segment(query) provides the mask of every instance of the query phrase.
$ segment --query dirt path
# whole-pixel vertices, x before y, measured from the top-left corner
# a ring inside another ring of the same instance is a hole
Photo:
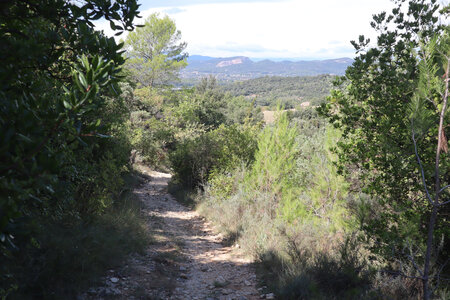
[[[105,286],[89,289],[87,299],[205,299],[209,300],[218,299],[237,299],[242,300],[260,299],[260,293],[256,287],[256,276],[249,260],[244,257],[238,248],[222,245],[222,236],[214,232],[212,226],[196,213],[177,202],[167,191],[167,185],[171,175],[143,169],[142,171],[150,179],[135,191],[144,203],[143,213],[148,217],[148,226],[154,240],[143,255],[134,255],[125,266],[118,270],[110,270],[105,279]]]

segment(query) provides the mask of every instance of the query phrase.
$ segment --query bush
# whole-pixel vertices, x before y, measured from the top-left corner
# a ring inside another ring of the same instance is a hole
[[[167,152],[168,148],[174,141],[174,133],[164,122],[153,117],[149,117],[149,113],[142,111],[136,111],[131,114],[131,142],[133,149],[137,150],[142,156],[144,162],[155,168],[162,168],[168,165],[168,159]]]
[[[360,256],[360,250],[357,243],[348,238],[346,241],[337,243],[334,248],[317,252],[301,248],[290,249],[290,260],[286,262],[289,266],[290,271],[282,274],[278,282],[279,295],[284,299],[357,299],[371,290],[371,280],[374,274],[369,268],[366,262]]]
[[[178,145],[176,149],[170,155],[171,165],[175,174],[175,179],[187,187],[203,186],[209,178],[212,172],[218,173],[228,171],[241,164],[245,165],[252,162],[254,153],[256,149],[256,143],[254,131],[251,127],[239,127],[236,125],[229,126],[221,125],[216,129],[205,133],[194,139],[188,139]]]

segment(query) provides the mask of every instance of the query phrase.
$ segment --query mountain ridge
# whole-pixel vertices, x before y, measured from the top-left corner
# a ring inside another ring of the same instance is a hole
[[[197,55],[188,56],[188,65],[185,69],[181,71],[181,77],[187,79],[196,79],[210,75],[212,75],[221,80],[231,81],[242,80],[266,76],[282,76],[286,77],[297,76],[312,76],[324,74],[339,75],[343,75],[347,67],[353,63],[353,59],[345,57],[341,58],[320,60],[295,60],[297,61],[288,60],[276,61],[271,59],[255,60],[245,56],[221,57],[214,57]]]

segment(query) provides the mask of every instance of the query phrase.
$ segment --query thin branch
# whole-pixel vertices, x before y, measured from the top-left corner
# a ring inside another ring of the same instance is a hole
[[[448,200],[439,204],[438,205],[438,206],[442,206],[447,204],[450,203],[450,200]]]
[[[429,97],[425,97],[426,100],[433,104],[433,105],[437,112],[439,112],[439,110],[437,106],[434,101],[432,101]]]
[[[439,194],[443,192],[445,189],[450,187],[450,185],[446,185],[448,186],[445,186],[439,190]]]
[[[423,273],[416,264],[414,258],[412,256],[408,255],[407,256],[412,263],[414,267],[419,273],[421,276],[422,277],[424,276]]]
[[[444,268],[447,264],[449,261],[449,259],[447,259],[444,264],[442,264],[436,276],[435,275],[436,279],[436,283],[435,287],[432,292],[432,294],[438,289],[440,282],[441,278],[440,275],[442,272]]]
[[[417,146],[417,142],[416,142],[414,129],[413,129],[412,130],[412,138],[413,140],[415,153],[419,166],[424,187],[426,192],[427,198],[431,205],[434,205],[430,194],[426,184],[425,176],[423,166],[420,158],[418,154]],[[411,127],[413,128],[413,120],[412,122],[411,120]]]
[[[388,271],[384,270],[386,271],[380,271],[383,272],[388,273],[388,274],[401,276],[405,278],[409,278],[414,279],[422,280],[424,279],[421,275],[420,277],[418,276],[413,276],[407,275],[402,272],[398,271],[394,272],[395,271]]]

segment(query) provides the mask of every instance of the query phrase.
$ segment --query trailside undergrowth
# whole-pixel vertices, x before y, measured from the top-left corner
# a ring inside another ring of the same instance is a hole
[[[106,209],[102,214],[81,219],[75,216],[66,216],[61,220],[41,218],[37,221],[39,228],[37,232],[34,245],[19,248],[14,254],[14,263],[6,266],[14,276],[16,287],[14,292],[7,299],[68,299],[75,298],[78,293],[95,284],[107,270],[122,264],[128,254],[143,251],[149,240],[148,230],[145,225],[145,220],[141,214],[142,203],[131,190],[143,181],[136,173],[130,173],[123,178],[128,187],[115,198],[111,199],[112,205]]]
[[[198,210],[217,225],[226,235],[230,243],[236,243],[257,260],[263,284],[267,285],[282,299],[382,299],[389,294],[394,299],[417,297],[421,291],[404,279],[396,279],[396,285],[388,284],[395,279],[382,271],[383,259],[369,252],[367,240],[359,229],[362,219],[368,217],[368,212],[364,205],[367,195],[353,193],[350,188],[352,183],[339,174],[333,162],[336,158],[331,149],[340,137],[340,132],[329,126],[313,110],[291,115],[279,112],[277,120],[272,126],[268,125],[257,135],[258,144],[252,164],[241,164],[232,170],[210,174],[209,181],[196,197]],[[376,213],[376,206],[370,209]]]
[[[231,172],[213,173],[203,193],[199,194],[197,199],[199,211],[215,222],[228,236],[260,261],[270,279],[272,285],[284,299],[309,299],[308,296],[361,294],[367,291],[369,270],[356,250],[344,261],[341,251],[350,251],[348,233],[355,229],[355,220],[351,218],[346,205],[348,194],[347,185],[342,177],[338,175],[332,163],[333,156],[329,150],[330,145],[339,137],[338,133],[324,124],[323,120],[317,119],[316,122],[299,118],[290,119],[286,113],[279,113],[278,119],[273,126],[266,126],[258,136],[258,144],[253,164],[236,168]]]

